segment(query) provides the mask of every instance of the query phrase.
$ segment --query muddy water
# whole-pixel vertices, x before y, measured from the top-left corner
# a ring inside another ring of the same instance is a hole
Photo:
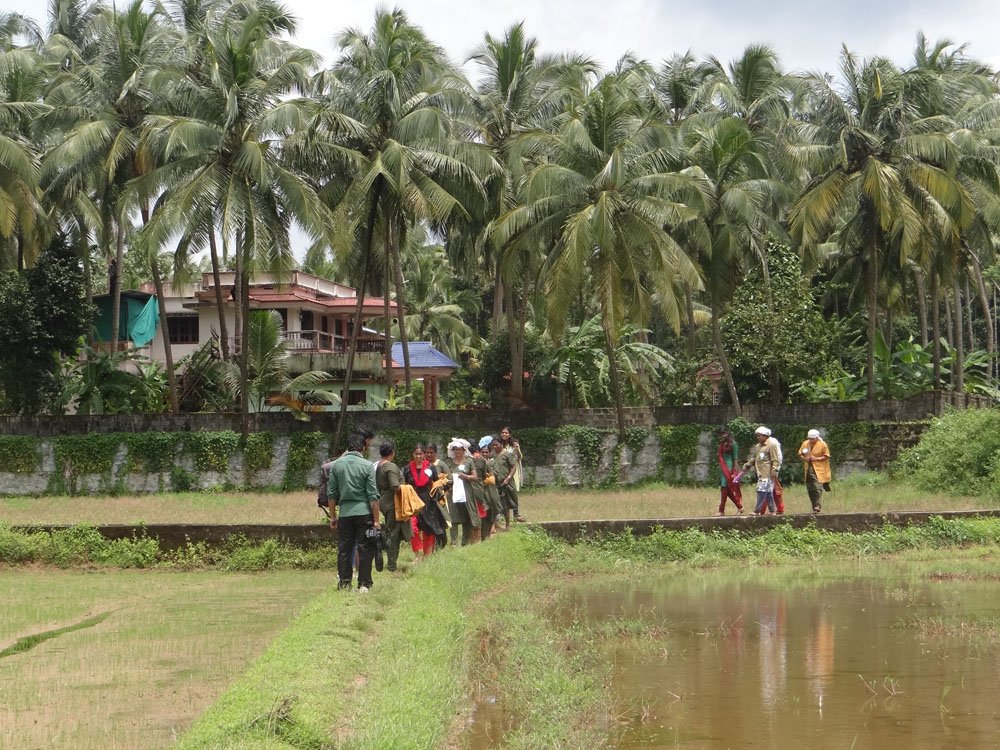
[[[1000,620],[1000,586],[991,583],[844,578],[805,585],[791,578],[772,582],[765,571],[755,578],[691,575],[688,581],[573,591],[563,612],[579,623],[594,625],[617,623],[620,635],[611,637],[612,691],[619,704],[617,747],[623,750],[663,748],[855,748],[1000,748],[1000,646],[988,630]]]
[[[791,748],[795,750],[1000,748],[1000,587],[995,581],[918,580],[888,573],[883,577],[818,574],[804,569],[793,573],[762,570],[751,574],[684,572],[684,579],[589,584],[567,591],[553,615],[554,625],[587,633],[596,658],[606,659],[610,666],[609,706],[613,706],[612,746],[624,750],[671,748]],[[503,747],[503,713],[497,706],[480,704],[469,747]]]

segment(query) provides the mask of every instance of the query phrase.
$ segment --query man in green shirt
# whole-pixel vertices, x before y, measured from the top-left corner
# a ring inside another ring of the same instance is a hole
[[[411,526],[409,521],[397,521],[395,514],[395,495],[402,483],[402,474],[400,468],[394,463],[395,453],[394,446],[390,441],[379,446],[380,460],[377,466],[375,476],[376,486],[379,493],[379,507],[384,518],[386,550],[387,554],[386,567],[391,572],[396,570],[400,547],[402,539],[410,540]]]
[[[367,592],[372,585],[372,567],[375,551],[376,532],[380,530],[378,497],[372,465],[361,453],[364,449],[364,436],[354,433],[347,438],[347,451],[331,465],[328,487],[328,495],[332,510],[331,527],[338,531],[338,561],[339,589],[348,589],[352,587],[353,571],[353,552],[356,545],[358,552],[358,584],[360,592]]]

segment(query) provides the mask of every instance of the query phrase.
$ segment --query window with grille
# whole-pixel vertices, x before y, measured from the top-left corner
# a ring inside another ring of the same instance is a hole
[[[167,315],[167,321],[169,340],[171,344],[195,344],[199,343],[199,317],[196,315]]]

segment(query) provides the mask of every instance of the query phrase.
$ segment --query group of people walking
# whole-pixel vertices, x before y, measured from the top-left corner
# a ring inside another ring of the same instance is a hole
[[[752,469],[757,476],[755,514],[785,514],[783,491],[779,475],[784,458],[781,445],[770,429],[762,425],[755,430],[756,443],[747,459],[742,465],[738,463],[736,444],[731,434],[725,430],[720,430],[717,448],[717,457],[720,473],[720,502],[717,515],[724,516],[727,502],[732,501],[740,515],[744,512],[740,482],[744,474]],[[821,513],[823,492],[830,490],[831,473],[829,448],[817,429],[810,429],[799,450],[798,456],[803,466],[803,475],[813,512]]]
[[[399,463],[394,444],[388,441],[379,446],[379,460],[373,464],[365,457],[374,436],[363,431],[349,435],[345,454],[322,465],[319,504],[328,508],[330,524],[338,536],[338,587],[351,589],[355,565],[358,571],[358,590],[367,591],[372,587],[372,566],[377,554],[384,550],[386,569],[396,571],[401,544],[407,540],[418,559],[446,546],[472,544],[489,538],[494,532],[508,529],[513,521],[526,521],[520,513],[519,494],[523,456],[519,443],[505,426],[497,436],[488,435],[473,441],[455,437],[448,443],[445,457],[439,457],[437,444],[416,444],[410,456]]]

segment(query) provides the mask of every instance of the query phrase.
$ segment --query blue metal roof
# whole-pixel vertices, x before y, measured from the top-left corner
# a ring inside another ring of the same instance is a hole
[[[411,367],[423,369],[431,368],[452,369],[459,369],[459,365],[437,349],[429,342],[408,342],[408,350]],[[392,358],[394,367],[403,367],[403,352],[401,343],[395,342],[392,346]]]

